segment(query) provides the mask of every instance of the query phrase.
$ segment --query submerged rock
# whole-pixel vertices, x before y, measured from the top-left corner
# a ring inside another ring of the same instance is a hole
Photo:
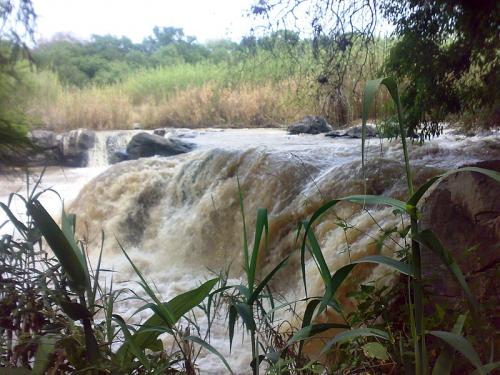
[[[125,152],[115,152],[109,159],[111,164],[117,163],[126,160],[132,160],[145,157],[160,156],[170,156],[185,153],[191,151],[194,147],[193,143],[188,143],[176,138],[165,138],[161,136],[143,132],[138,134],[134,135],[128,144]]]
[[[303,133],[308,134],[317,134],[326,133],[332,131],[333,129],[323,117],[315,116],[307,116],[300,121],[288,127],[288,132],[291,134],[299,134]]]
[[[342,131],[338,130],[334,130],[329,132],[325,134],[325,136],[334,138],[338,137],[355,138],[362,138],[362,126],[355,126],[350,128],[349,128]],[[365,134],[366,138],[372,138],[377,137],[378,133],[376,127],[370,125],[366,125]]]

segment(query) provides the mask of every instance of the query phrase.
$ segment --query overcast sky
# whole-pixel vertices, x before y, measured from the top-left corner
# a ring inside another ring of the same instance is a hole
[[[37,26],[38,38],[47,39],[60,32],[70,33],[82,39],[87,39],[93,34],[103,35],[110,34],[117,36],[127,36],[135,42],[141,42],[145,36],[150,35],[154,26],[172,26],[184,28],[185,34],[197,37],[199,41],[204,42],[215,39],[228,38],[238,41],[241,37],[249,32],[252,24],[251,19],[244,17],[254,0],[32,0],[38,17]]]

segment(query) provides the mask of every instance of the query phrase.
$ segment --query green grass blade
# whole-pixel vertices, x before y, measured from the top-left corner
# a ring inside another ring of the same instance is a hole
[[[287,347],[297,342],[302,342],[318,334],[331,329],[347,329],[351,328],[348,325],[335,323],[322,323],[316,324],[306,326],[297,331],[288,342]]]
[[[379,329],[371,328],[359,328],[355,329],[348,330],[337,335],[332,339],[327,342],[321,353],[323,354],[329,351],[332,347],[338,343],[342,343],[351,340],[361,337],[374,337],[385,340],[389,340],[389,336],[386,332]]]
[[[482,168],[474,167],[464,167],[458,169],[452,170],[438,176],[436,176],[430,179],[425,183],[412,195],[408,201],[408,205],[416,206],[422,197],[432,185],[439,180],[443,179],[453,174],[464,172],[474,172],[479,173],[491,178],[497,182],[500,182],[500,173],[495,171]]]
[[[256,326],[255,321],[253,317],[252,310],[251,306],[245,303],[237,303],[234,305],[238,313],[238,314],[242,319],[246,326],[250,331],[254,331],[256,330]]]
[[[301,329],[303,329],[308,326],[311,325],[312,319],[313,321],[314,312],[316,309],[321,300],[319,299],[313,299],[307,303],[302,322]],[[302,352],[303,346],[303,342],[301,342],[299,348],[299,357]]]
[[[87,277],[78,255],[79,250],[77,246],[66,236],[57,225],[52,218],[38,201],[27,204],[28,213],[32,216],[37,227],[38,227],[61,264],[66,274],[71,281],[73,286],[77,291],[81,292],[85,291],[87,284]]]
[[[172,325],[176,323],[182,316],[201,303],[208,295],[219,279],[215,278],[206,282],[197,288],[184,293],[175,297],[166,303],[163,303],[162,306],[169,311],[172,317]],[[161,327],[165,325],[163,316],[161,315],[161,311],[156,304],[151,304],[150,308],[157,312],[147,319],[132,337],[135,346],[139,348],[145,348],[158,337],[159,333],[147,329]],[[122,358],[128,358],[129,354],[128,342],[125,342],[118,351],[117,355]]]
[[[390,257],[379,255],[375,255],[371,256],[367,256],[361,259],[352,262],[351,264],[369,263],[373,263],[386,266],[391,268],[405,275],[412,276],[412,271],[411,266],[407,264]]]
[[[482,371],[478,370],[473,371],[470,375],[481,375],[479,374],[484,373],[488,374],[497,369],[500,368],[500,361],[497,362],[495,362],[489,363],[483,366],[481,370]]]
[[[318,266],[319,271],[325,286],[325,292],[320,305],[318,313],[323,312],[328,305],[329,301],[333,298],[335,291],[333,287],[333,281],[331,276],[330,271],[318,242],[312,230],[310,230],[307,232],[311,252]]]
[[[243,244],[244,264],[244,268],[247,275],[247,281],[249,278],[249,272],[250,268],[249,259],[250,259],[249,254],[248,241],[246,223],[245,216],[243,199],[243,195],[238,174],[237,179],[238,197],[240,205],[240,209],[242,218],[243,228]]]
[[[130,352],[149,370],[149,362],[145,356],[143,352],[137,345],[125,322],[121,316],[116,314],[113,314],[112,318],[120,327],[122,331],[125,338],[127,347]],[[122,366],[128,367],[128,362],[125,358],[121,358],[121,362]],[[129,359],[131,362],[132,358]]]
[[[278,264],[262,281],[255,289],[250,298],[248,301],[248,305],[252,305],[259,296],[262,290],[266,287],[269,282],[280,269],[285,266],[289,258],[289,256],[288,256]]]
[[[119,241],[117,240],[118,244],[122,251],[141,281],[140,285],[142,286],[144,290],[155,303],[157,306],[160,313],[158,317],[162,319],[167,325],[171,326],[175,323],[175,319],[173,313],[169,309],[167,305],[160,302],[160,301],[153,290],[149,285],[139,269],[138,269],[129,256]]]
[[[269,232],[268,218],[267,209],[259,208],[257,212],[255,235],[254,243],[250,263],[248,275],[248,286],[251,292],[253,291],[255,279],[258,258],[260,246],[261,241],[263,232],[265,231],[265,250],[267,247]]]
[[[200,338],[195,336],[188,336],[183,339],[196,343],[217,356],[232,375],[234,373],[226,360],[223,355],[212,346],[208,343]]]
[[[402,211],[405,212],[407,211],[407,203],[393,198],[383,196],[371,195],[353,195],[349,196],[339,199],[343,201],[348,201],[352,203],[357,203],[363,205],[387,205]]]
[[[428,333],[443,340],[447,344],[459,352],[473,364],[479,372],[479,374],[484,375],[485,373],[479,356],[472,346],[469,341],[462,336],[450,332],[442,331],[429,331]]]
[[[406,130],[404,126],[402,112],[402,108],[399,96],[397,83],[396,80],[390,77],[386,77],[368,81],[366,85],[363,97],[362,112],[362,162],[363,170],[364,172],[365,160],[365,148],[366,126],[372,104],[381,85],[384,85],[387,89],[396,106],[398,117],[399,128],[403,149],[405,165],[406,176],[408,187],[409,195],[413,195],[413,185],[406,141]]]
[[[450,375],[453,365],[454,357],[454,351],[451,347],[447,347],[439,356],[433,368],[432,375]],[[457,335],[461,335],[463,327],[465,322],[466,316],[465,314],[460,314],[451,332]]]
[[[37,375],[43,375],[47,369],[49,363],[50,355],[55,351],[56,347],[57,338],[53,335],[48,334],[40,337],[39,343],[36,351],[33,369],[30,374]]]
[[[466,298],[472,310],[477,312],[478,306],[477,301],[469,287],[465,278],[458,264],[456,263],[451,254],[442,244],[437,237],[431,230],[427,229],[417,234],[414,239],[424,246],[428,248],[438,256],[442,263],[446,266],[450,273],[463,290]]]
[[[230,343],[229,341],[230,347],[230,352],[232,348],[232,343],[234,335],[234,330],[237,317],[238,313],[235,306],[231,304],[229,311],[229,320],[228,325],[229,323],[229,337]]]
[[[0,201],[0,206],[4,211],[9,219],[19,232],[24,237],[28,231],[28,228],[21,222],[20,222],[12,212],[8,206],[1,202]]]

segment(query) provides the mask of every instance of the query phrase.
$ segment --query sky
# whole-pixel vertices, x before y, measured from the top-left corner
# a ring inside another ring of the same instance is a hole
[[[133,42],[140,42],[146,37],[150,35],[154,26],[171,26],[183,28],[186,35],[195,36],[201,42],[225,38],[239,41],[244,35],[249,33],[252,26],[252,20],[245,16],[255,0],[32,0],[38,17],[37,22],[37,40],[49,39],[57,33],[69,33],[81,39],[89,39],[92,34],[103,35],[128,36]]]

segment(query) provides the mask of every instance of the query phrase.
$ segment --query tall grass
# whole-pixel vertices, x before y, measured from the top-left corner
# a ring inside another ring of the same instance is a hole
[[[259,51],[237,62],[183,64],[136,71],[119,83],[111,85],[92,85],[81,88],[63,85],[52,72],[41,71],[31,74],[32,95],[27,100],[28,113],[37,125],[58,130],[79,128],[108,129],[129,129],[133,123],[139,123],[148,128],[167,126],[192,127],[247,127],[280,126],[297,120],[307,114],[322,115],[334,121],[339,103],[347,108],[341,109],[349,114],[345,122],[361,118],[361,91],[354,76],[360,68],[353,66],[347,75],[342,93],[335,91],[327,84],[320,84],[317,79],[322,68],[309,51],[291,53]],[[382,59],[380,51],[374,52],[371,64],[367,64],[363,71],[368,75],[380,68]],[[336,100],[339,95],[346,99],[345,103]]]

